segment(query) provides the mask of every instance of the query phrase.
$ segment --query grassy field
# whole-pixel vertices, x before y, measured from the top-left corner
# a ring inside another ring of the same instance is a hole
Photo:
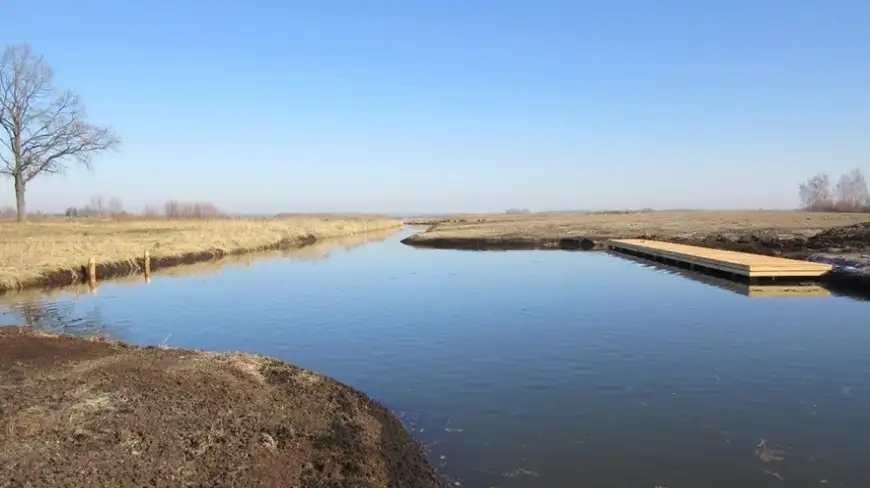
[[[828,213],[784,211],[652,211],[646,212],[602,214],[535,214],[472,216],[461,216],[432,222],[435,226],[408,239],[408,243],[424,245],[429,241],[510,241],[543,241],[570,238],[584,238],[595,239],[649,235],[661,237],[688,237],[694,235],[714,233],[742,233],[760,231],[776,232],[791,236],[809,236],[829,228],[870,221],[870,214]]]
[[[66,221],[45,221],[26,224],[0,223],[0,290],[77,281],[83,267],[92,256],[104,271],[113,266],[119,269],[135,269],[148,249],[156,268],[171,261],[178,264],[219,256],[282,247],[295,247],[305,240],[334,238],[399,227],[401,220],[362,217],[340,218],[291,217],[270,219],[225,219],[209,221],[188,220]]]

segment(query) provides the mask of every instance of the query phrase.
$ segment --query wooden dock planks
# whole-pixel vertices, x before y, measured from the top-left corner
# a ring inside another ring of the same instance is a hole
[[[833,267],[827,264],[730,251],[641,239],[618,239],[607,241],[607,249],[653,258],[659,258],[687,264],[691,266],[711,269],[751,278],[775,278],[779,277],[800,278],[819,277],[829,272]]]
[[[824,297],[831,296],[831,291],[817,283],[800,283],[788,285],[766,284],[760,284],[752,285],[739,280],[713,276],[709,273],[700,272],[669,264],[627,254],[621,253],[620,258],[632,261],[647,267],[659,270],[710,286],[726,290],[752,298],[763,297]]]

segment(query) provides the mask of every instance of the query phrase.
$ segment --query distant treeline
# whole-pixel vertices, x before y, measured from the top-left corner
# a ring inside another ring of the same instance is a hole
[[[862,171],[857,168],[841,176],[836,185],[832,188],[829,176],[823,173],[816,175],[800,185],[799,190],[799,196],[804,210],[813,211],[846,212],[870,212],[870,196],[865,178]]]
[[[93,196],[87,205],[68,207],[63,214],[55,214],[40,212],[31,212],[26,215],[32,218],[56,218],[65,217],[71,219],[131,219],[154,218],[181,219],[208,219],[229,217],[215,205],[208,202],[184,202],[173,200],[165,202],[162,206],[146,205],[141,212],[132,212],[125,209],[121,199],[117,197],[104,198],[103,196]],[[10,207],[0,208],[0,218],[14,218],[17,214],[16,208]]]
[[[232,218],[280,218],[303,217],[326,219],[333,218],[370,220],[396,218],[385,214],[359,213],[281,213],[274,215],[247,215],[231,214],[223,211],[214,204],[209,202],[187,202],[175,200],[170,200],[161,205],[147,205],[139,212],[126,210],[121,198],[96,195],[90,198],[87,204],[79,206],[70,206],[62,213],[28,212],[27,216],[35,220],[44,219],[111,219],[115,220],[134,219],[209,219]],[[11,206],[0,207],[0,219],[5,220],[16,218],[17,214],[16,208]]]

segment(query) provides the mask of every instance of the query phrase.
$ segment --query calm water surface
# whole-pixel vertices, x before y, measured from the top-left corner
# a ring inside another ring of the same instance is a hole
[[[870,304],[842,297],[754,298],[606,254],[549,251],[480,253],[406,248],[398,242],[409,230],[383,240],[348,249],[340,246],[327,256],[314,252],[269,257],[173,276],[157,275],[151,283],[104,283],[96,294],[19,295],[2,297],[2,323],[35,322],[46,328],[78,332],[99,331],[134,343],[255,352],[273,356],[325,373],[359,388],[397,412],[420,441],[428,445],[434,463],[451,485],[474,487],[819,487],[870,487]]]

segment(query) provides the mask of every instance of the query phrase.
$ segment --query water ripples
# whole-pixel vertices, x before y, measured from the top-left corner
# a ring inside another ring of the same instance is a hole
[[[480,253],[414,250],[397,244],[402,235],[312,261],[273,256],[239,266],[229,264],[217,274],[167,277],[157,274],[151,285],[103,284],[96,295],[81,293],[3,297],[2,321],[8,323],[31,322],[47,329],[78,333],[101,332],[135,343],[257,352],[315,369],[363,390],[401,414],[416,437],[427,446],[445,478],[465,486],[573,487],[578,486],[760,486],[799,486],[818,486],[823,478],[833,486],[860,486],[870,449],[862,432],[870,399],[868,304],[839,297],[757,301],[725,288],[687,279],[680,273],[596,253],[532,252]],[[753,454],[761,438],[785,447],[784,461],[763,461]]]

